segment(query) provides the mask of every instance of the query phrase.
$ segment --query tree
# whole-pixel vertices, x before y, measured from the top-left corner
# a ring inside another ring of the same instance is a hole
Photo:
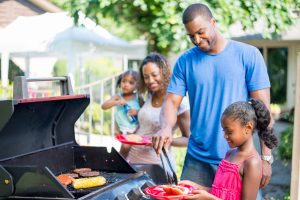
[[[87,17],[94,19],[96,22],[101,24],[105,18],[113,18],[120,26],[123,24],[128,24],[148,41],[148,51],[157,51],[166,54],[171,51],[176,52],[186,49],[190,44],[183,27],[181,17],[184,9],[192,3],[199,2],[194,0],[105,0],[70,0],[65,4],[77,24],[80,12],[84,13]],[[262,19],[267,22],[268,26],[266,33],[272,32],[273,34],[277,34],[293,23],[292,12],[300,7],[300,0],[211,0],[201,1],[209,6],[218,22],[221,31],[225,31],[228,26],[239,20],[245,29],[251,29],[253,25],[258,19]]]

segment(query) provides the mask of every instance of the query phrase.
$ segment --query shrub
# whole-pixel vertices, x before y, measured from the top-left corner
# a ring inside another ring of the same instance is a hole
[[[292,158],[292,154],[293,136],[293,132],[294,114],[294,107],[289,113],[283,116],[283,119],[291,124],[287,129],[282,132],[280,137],[280,141],[279,150],[278,148],[280,158],[282,161],[287,162],[291,160]]]

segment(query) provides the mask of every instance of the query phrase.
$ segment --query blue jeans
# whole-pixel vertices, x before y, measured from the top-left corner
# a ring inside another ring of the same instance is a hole
[[[212,186],[214,179],[218,166],[219,165],[207,163],[198,160],[194,158],[191,155],[187,154],[186,155],[182,172],[181,179],[182,180],[190,180],[194,182],[203,186],[210,187]],[[262,200],[262,194],[260,189],[259,191],[256,200]]]
[[[187,154],[186,155],[182,172],[181,179],[182,180],[190,180],[194,182],[203,186],[210,187],[212,186],[213,182],[218,166],[219,165],[214,164],[211,164],[200,161],[194,158],[191,155]]]

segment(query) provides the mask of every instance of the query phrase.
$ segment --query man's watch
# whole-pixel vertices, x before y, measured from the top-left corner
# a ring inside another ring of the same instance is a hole
[[[274,159],[272,155],[262,155],[261,158],[262,160],[266,161],[271,165],[273,163]]]

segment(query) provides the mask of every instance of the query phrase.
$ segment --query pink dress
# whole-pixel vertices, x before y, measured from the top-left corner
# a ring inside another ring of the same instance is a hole
[[[254,156],[256,156],[255,154],[248,157],[242,162],[240,163],[233,163],[226,160],[224,160],[235,150],[233,149],[230,151],[226,153],[225,159],[223,159],[220,163],[217,170],[212,187],[210,193],[219,198],[223,200],[240,200],[242,196],[241,197],[242,191],[242,180],[239,173],[241,164],[242,164],[248,159]]]
[[[210,193],[219,198],[223,200],[240,200],[241,198],[242,186],[242,181],[240,177],[239,172],[240,165],[235,163],[232,163],[223,159],[219,165],[214,180]]]

